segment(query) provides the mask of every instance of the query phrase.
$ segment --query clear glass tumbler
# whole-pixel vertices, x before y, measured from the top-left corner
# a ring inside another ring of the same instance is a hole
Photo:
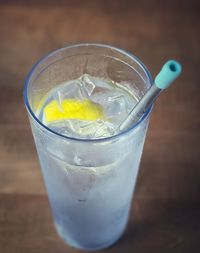
[[[77,44],[60,49],[51,53],[38,62],[31,70],[26,80],[24,91],[25,104],[27,109],[41,167],[53,215],[55,225],[59,235],[70,245],[80,249],[95,250],[110,246],[120,238],[126,227],[132,197],[135,185],[151,108],[147,110],[138,122],[125,131],[115,136],[99,139],[79,139],[64,136],[48,128],[36,117],[36,112],[41,101],[47,93],[61,83],[78,78],[85,73],[98,77],[108,78],[125,86],[133,91],[140,98],[152,84],[152,79],[147,69],[136,57],[125,51],[111,46],[99,44]]]

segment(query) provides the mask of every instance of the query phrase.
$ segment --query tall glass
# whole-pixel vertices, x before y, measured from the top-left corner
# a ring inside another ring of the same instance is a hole
[[[85,73],[101,78],[108,78],[123,85],[132,90],[137,97],[141,97],[152,84],[151,76],[145,66],[133,55],[117,48],[110,46],[98,44],[79,44],[60,49],[47,55],[34,66],[27,77],[24,90],[24,98],[29,117],[32,130],[43,175],[56,227],[58,233],[68,244],[81,249],[93,250],[105,248],[117,241],[123,233],[126,227],[132,197],[135,185],[151,108],[146,111],[141,119],[127,130],[115,136],[93,140],[87,139],[83,140],[64,136],[48,128],[36,116],[42,100],[44,100],[47,93],[61,83],[78,78]]]

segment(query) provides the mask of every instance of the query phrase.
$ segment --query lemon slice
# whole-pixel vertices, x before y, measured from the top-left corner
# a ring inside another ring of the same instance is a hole
[[[65,99],[60,103],[57,102],[59,101],[53,100],[48,104],[45,107],[43,112],[44,112],[45,121],[48,123],[59,120],[74,119],[93,121],[104,118],[103,117],[103,110],[101,106],[88,100]]]

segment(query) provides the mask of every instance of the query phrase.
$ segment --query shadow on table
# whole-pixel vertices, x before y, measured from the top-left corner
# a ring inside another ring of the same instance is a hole
[[[200,249],[200,243],[199,239],[200,233],[200,222],[199,218],[200,207],[200,203],[189,203],[191,204],[184,203],[157,201],[144,201],[144,203],[138,201],[134,204],[135,208],[131,212],[130,219],[124,236],[114,245],[110,248],[100,252],[105,252],[116,253],[120,252],[131,253],[135,252],[140,253],[146,253],[144,252],[153,253],[157,252],[168,253],[179,253],[189,252],[193,249],[194,250]]]

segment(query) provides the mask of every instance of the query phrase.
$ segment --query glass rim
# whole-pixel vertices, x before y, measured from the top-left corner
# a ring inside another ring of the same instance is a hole
[[[113,140],[121,137],[131,132],[143,122],[151,112],[153,105],[150,105],[144,113],[142,117],[135,123],[125,130],[120,132],[117,134],[112,136],[101,138],[96,138],[92,139],[84,138],[86,139],[72,137],[61,134],[53,130],[42,123],[37,117],[31,108],[28,97],[28,87],[31,79],[37,67],[47,60],[50,57],[65,50],[78,47],[94,46],[104,48],[111,49],[128,57],[132,60],[134,61],[142,68],[148,79],[151,88],[153,81],[152,77],[150,73],[146,67],[139,58],[138,58],[131,53],[123,49],[121,49],[117,47],[106,44],[96,43],[79,43],[77,44],[72,44],[55,50],[45,55],[36,62],[32,67],[28,73],[27,77],[26,77],[24,86],[23,93],[24,102],[28,112],[36,122],[37,123],[45,130],[62,138],[69,140],[77,141],[82,142],[103,142]]]

